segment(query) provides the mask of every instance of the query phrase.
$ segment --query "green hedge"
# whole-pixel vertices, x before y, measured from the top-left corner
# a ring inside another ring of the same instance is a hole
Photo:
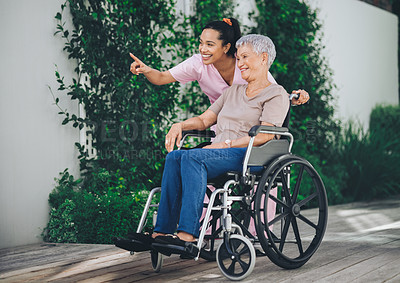
[[[351,122],[346,125],[343,130],[343,134],[338,138],[335,149],[337,154],[333,161],[343,167],[344,172],[342,179],[344,182],[341,192],[344,201],[369,200],[379,198],[386,198],[400,193],[400,135],[398,131],[400,124],[400,106],[377,106],[372,111],[370,117],[370,127],[366,132],[361,125]]]
[[[369,129],[374,132],[380,132],[384,135],[382,138],[390,140],[396,140],[400,138],[400,107],[392,105],[377,105],[372,111],[370,116]]]

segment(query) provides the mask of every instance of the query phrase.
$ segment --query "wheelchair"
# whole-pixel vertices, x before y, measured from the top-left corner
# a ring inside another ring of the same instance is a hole
[[[305,264],[317,250],[323,238],[327,226],[328,206],[325,187],[318,173],[308,161],[291,153],[294,138],[287,128],[290,110],[282,127],[253,126],[248,133],[251,138],[245,155],[241,172],[229,172],[208,182],[214,189],[207,188],[208,203],[204,204],[206,212],[201,221],[200,234],[197,243],[198,252],[193,256],[195,260],[202,258],[211,261],[216,260],[221,273],[231,280],[241,280],[252,273],[257,255],[265,255],[275,264],[285,269],[295,269]],[[161,191],[161,187],[156,187],[150,192],[136,232],[142,233],[150,208],[159,206],[152,203],[153,196]],[[210,131],[189,131],[183,133],[179,150],[183,150],[182,145],[189,136],[213,138],[215,134]],[[253,146],[254,138],[259,133],[279,135],[281,139],[274,139],[258,147]],[[164,256],[156,250],[150,250],[151,260],[154,272],[160,272]],[[256,233],[249,231],[251,221],[253,221]],[[182,247],[183,252],[190,253],[187,247]],[[155,225],[156,211],[153,215],[153,225]],[[122,248],[130,250],[122,245],[115,244]],[[256,247],[263,249],[256,252]],[[255,172],[252,168],[259,168]]]

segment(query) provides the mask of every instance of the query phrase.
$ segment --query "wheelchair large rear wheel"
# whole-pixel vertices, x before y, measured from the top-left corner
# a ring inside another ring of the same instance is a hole
[[[327,225],[328,207],[325,189],[321,178],[309,162],[300,157],[292,155],[279,159],[263,173],[257,188],[255,203],[255,219],[258,238],[265,252],[272,262],[283,268],[290,269],[298,268],[306,263],[316,251],[322,241]],[[275,188],[279,189],[277,194],[270,191]],[[271,215],[271,211],[275,211],[275,215]]]

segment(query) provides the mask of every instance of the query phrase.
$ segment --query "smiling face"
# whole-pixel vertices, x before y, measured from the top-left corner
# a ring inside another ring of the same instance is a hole
[[[239,70],[240,68],[242,78],[248,82],[259,79],[265,79],[268,71],[267,62],[268,57],[267,53],[263,53],[260,55],[256,53],[250,45],[243,45],[238,48],[236,56]]]
[[[230,44],[223,46],[223,41],[219,39],[220,35],[218,31],[211,29],[204,29],[200,37],[199,50],[203,60],[203,63],[207,65],[212,64],[218,61],[227,57],[226,53],[230,49]]]

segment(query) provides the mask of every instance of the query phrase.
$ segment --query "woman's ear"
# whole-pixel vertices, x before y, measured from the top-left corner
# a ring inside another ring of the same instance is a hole
[[[227,54],[227,53],[230,49],[231,45],[231,43],[227,43],[223,48],[224,49],[224,53]]]
[[[262,53],[262,57],[263,63],[261,64],[265,65],[268,65],[268,53],[264,52]]]

